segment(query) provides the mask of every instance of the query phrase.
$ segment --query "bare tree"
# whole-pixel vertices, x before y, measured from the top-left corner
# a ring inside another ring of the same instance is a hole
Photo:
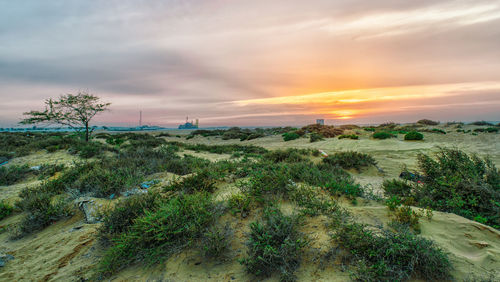
[[[75,95],[71,94],[61,95],[57,100],[50,98],[45,100],[45,111],[33,111],[22,113],[27,117],[19,123],[24,124],[51,123],[64,125],[76,130],[79,132],[83,129],[85,130],[85,140],[88,142],[93,129],[89,129],[89,124],[92,118],[97,114],[106,110],[111,103],[102,103],[99,97],[96,96],[87,92],[80,92]]]

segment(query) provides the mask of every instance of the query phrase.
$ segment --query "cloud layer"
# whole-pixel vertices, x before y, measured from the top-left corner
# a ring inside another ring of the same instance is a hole
[[[411,121],[423,117],[445,120],[500,119],[500,1],[393,1],[334,1],[324,0],[304,1],[286,0],[264,1],[195,0],[147,1],[33,1],[0,1],[0,126],[13,125],[21,117],[21,113],[41,106],[44,98],[87,89],[113,103],[112,111],[99,117],[98,123],[117,124],[136,124],[139,110],[143,110],[145,122],[169,126],[178,124],[187,115],[200,118],[203,125],[264,125],[305,124],[322,116],[332,123],[358,122]]]

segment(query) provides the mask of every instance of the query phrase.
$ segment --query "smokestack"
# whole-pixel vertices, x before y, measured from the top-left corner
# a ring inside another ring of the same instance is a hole
[[[195,124],[197,128],[199,124],[199,120],[197,119],[196,119],[196,123]]]
[[[140,112],[139,122],[139,126],[142,126],[142,109]]]

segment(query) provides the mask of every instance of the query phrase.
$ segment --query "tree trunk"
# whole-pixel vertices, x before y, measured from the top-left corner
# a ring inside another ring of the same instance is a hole
[[[86,122],[85,125],[85,131],[86,129],[85,134],[85,141],[88,142],[89,140],[89,131],[88,122]]]

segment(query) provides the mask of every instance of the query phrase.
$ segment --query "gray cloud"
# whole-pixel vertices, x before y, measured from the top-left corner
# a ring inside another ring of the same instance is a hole
[[[227,117],[262,111],[274,112],[278,109],[233,109],[224,107],[224,102],[247,99],[286,96],[347,89],[484,81],[498,81],[500,52],[500,1],[437,1],[425,0],[405,1],[319,0],[311,1],[283,0],[229,1],[225,0],[205,1],[198,0],[144,1],[121,0],[93,1],[0,1],[0,95],[5,101],[23,96],[27,103],[11,107],[0,118],[12,122],[18,118],[10,116],[27,110],[50,93],[54,95],[86,88],[114,100],[117,108],[107,118],[112,122],[128,110],[145,106],[155,113],[158,122],[191,113],[207,117]],[[248,121],[255,122],[259,118],[248,116]],[[298,115],[294,122],[307,117]],[[171,114],[165,115],[161,109],[167,109]]]

